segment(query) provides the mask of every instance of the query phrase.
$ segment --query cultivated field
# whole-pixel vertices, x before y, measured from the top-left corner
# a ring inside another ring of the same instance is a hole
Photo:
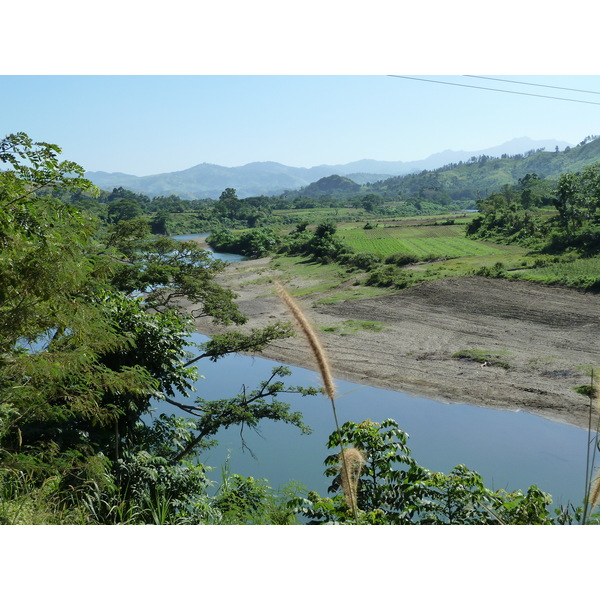
[[[398,253],[411,254],[423,259],[431,257],[439,257],[454,258],[464,256],[482,256],[506,254],[507,250],[506,246],[466,239],[464,225],[454,225],[420,226],[389,226],[366,229],[362,227],[350,226],[338,228],[338,236],[357,252],[368,252],[384,257]]]

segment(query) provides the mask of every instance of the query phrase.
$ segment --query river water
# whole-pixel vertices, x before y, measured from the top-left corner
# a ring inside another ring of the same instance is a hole
[[[532,483],[552,495],[556,506],[570,502],[580,505],[584,492],[587,431],[573,426],[557,423],[522,412],[509,412],[453,403],[449,404],[401,393],[337,380],[338,397],[336,404],[340,424],[346,421],[360,422],[367,419],[378,422],[392,417],[409,436],[409,447],[418,463],[431,470],[447,472],[460,463],[482,474],[487,488],[525,491]],[[305,422],[314,432],[303,436],[295,427],[279,423],[263,422],[258,432],[236,429],[222,431],[218,436],[219,446],[206,452],[200,461],[215,469],[208,475],[218,485],[221,480],[220,467],[228,460],[230,472],[266,479],[275,490],[291,481],[297,481],[325,496],[329,482],[323,475],[325,457],[331,453],[324,444],[334,427],[330,401],[324,396],[302,398],[294,395],[281,395],[280,399],[290,403],[293,409],[303,412]],[[280,363],[236,354],[216,362],[199,363],[199,372],[205,377],[196,383],[197,395],[207,399],[231,397],[241,392],[244,385],[253,390]],[[318,375],[310,370],[292,367],[292,376],[285,379],[291,385],[322,386]],[[205,336],[194,334],[191,340],[197,343],[207,340]],[[217,256],[226,260],[239,260],[243,258],[236,255]],[[189,239],[198,235],[176,237]]]

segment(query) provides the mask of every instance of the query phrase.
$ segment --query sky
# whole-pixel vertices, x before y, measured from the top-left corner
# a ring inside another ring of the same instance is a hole
[[[123,172],[138,176],[182,170],[204,162],[233,167],[256,161],[274,161],[298,168],[325,164],[342,164],[366,158],[389,161],[415,161],[446,149],[471,151],[484,150],[520,136],[535,140],[554,139],[575,145],[587,136],[600,134],[600,76],[539,76],[491,75],[492,80],[459,75],[414,74],[409,78],[384,75],[184,75],[0,75],[0,136],[23,130],[36,140],[59,144],[65,157],[92,171]],[[541,85],[584,90],[595,93],[574,92]]]
[[[32,1],[3,7],[4,23],[27,23],[27,30],[14,26],[3,28],[3,54],[0,63],[0,137],[22,130],[36,140],[59,144],[64,158],[75,161],[89,171],[123,172],[139,176],[183,170],[204,162],[231,167],[258,161],[273,161],[296,167],[343,164],[363,159],[412,162],[448,149],[478,152],[516,138],[555,139],[572,145],[600,132],[600,77],[597,73],[595,39],[582,29],[582,17],[589,8],[585,0],[570,0],[569,10],[553,11],[540,0],[504,0],[503,5],[484,6],[477,0],[434,0],[416,5],[389,0],[371,0],[367,6],[340,0],[294,2],[225,0],[213,4],[174,0],[167,5],[137,0],[107,0],[82,4],[74,0]],[[536,84],[526,85],[467,77],[466,73]],[[567,87],[594,93],[575,92],[539,86]],[[525,94],[569,98],[561,100]],[[510,93],[479,88],[507,89]]]

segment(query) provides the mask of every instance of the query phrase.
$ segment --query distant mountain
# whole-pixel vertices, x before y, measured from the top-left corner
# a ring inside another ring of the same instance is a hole
[[[554,140],[532,140],[525,137],[516,139],[496,147],[477,151],[458,151],[446,150],[422,160],[408,162],[396,161],[381,161],[365,159],[341,165],[321,165],[308,168],[292,167],[274,162],[254,162],[238,167],[225,167],[208,163],[203,163],[182,171],[152,175],[140,177],[123,173],[86,172],[86,177],[102,189],[110,191],[117,186],[153,197],[174,194],[186,199],[205,198],[217,199],[223,190],[228,187],[236,188],[239,198],[262,195],[274,195],[305,187],[325,177],[336,175],[347,177],[361,185],[393,177],[441,167],[448,164],[468,160],[473,156],[485,155],[498,158],[504,154],[517,154],[544,147],[548,150],[563,149],[569,144]]]

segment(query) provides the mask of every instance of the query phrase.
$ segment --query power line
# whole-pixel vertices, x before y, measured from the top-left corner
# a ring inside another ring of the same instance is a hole
[[[517,81],[498,78],[480,76],[472,75],[464,75],[467,77],[497,81],[517,84],[522,85],[527,85],[539,87],[549,88],[563,90],[576,92],[593,94],[600,95],[600,92],[596,91],[575,89],[563,87],[546,85],[529,82],[521,82]]]
[[[470,85],[453,82],[446,82],[437,80],[433,80],[408,76],[394,75],[388,75],[391,77],[401,78],[428,82],[476,89],[506,93],[520,95],[537,97],[551,99],[596,105],[600,105],[600,103],[575,99],[561,97],[557,97],[516,91]]]

